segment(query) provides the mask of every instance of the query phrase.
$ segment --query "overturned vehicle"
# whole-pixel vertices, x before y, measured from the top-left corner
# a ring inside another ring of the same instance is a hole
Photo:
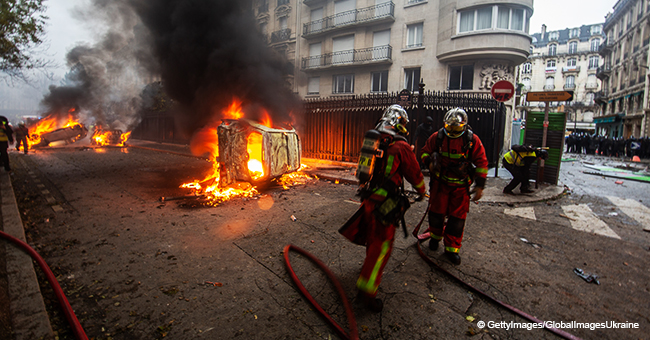
[[[43,133],[39,135],[31,135],[30,139],[36,143],[33,147],[45,147],[50,145],[51,143],[59,141],[65,141],[66,144],[74,143],[75,142],[86,137],[88,133],[88,129],[81,124],[77,124],[72,126],[61,128],[48,132]]]

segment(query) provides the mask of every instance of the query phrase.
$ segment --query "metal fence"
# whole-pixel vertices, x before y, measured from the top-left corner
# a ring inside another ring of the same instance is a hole
[[[303,157],[353,162],[357,161],[365,132],[374,127],[386,108],[398,102],[398,93],[388,93],[356,96],[310,99],[305,101],[305,127],[301,133]],[[418,125],[428,116],[433,118],[436,130],[442,127],[444,114],[451,108],[460,107],[468,112],[469,124],[482,141],[491,167],[495,165],[503,145],[503,134],[505,118],[505,108],[488,94],[443,92],[433,92],[429,91],[420,96],[414,96],[412,105],[405,107],[410,116],[409,141],[414,144],[413,135]]]

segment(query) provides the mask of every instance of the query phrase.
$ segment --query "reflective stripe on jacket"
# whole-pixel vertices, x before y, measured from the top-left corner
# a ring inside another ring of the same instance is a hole
[[[510,151],[504,155],[504,160],[510,164],[514,164],[516,166],[524,166],[524,158],[527,157],[532,157],[536,158],[537,157],[535,152],[534,151],[528,152],[517,152],[513,150]]]

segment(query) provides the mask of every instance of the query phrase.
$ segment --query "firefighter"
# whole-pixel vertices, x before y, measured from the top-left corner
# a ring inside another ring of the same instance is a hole
[[[376,297],[384,268],[392,252],[396,229],[396,225],[403,220],[403,216],[409,204],[407,199],[403,192],[403,178],[411,183],[419,195],[415,201],[421,201],[425,192],[424,178],[415,155],[405,137],[408,133],[407,129],[408,117],[406,112],[400,105],[392,105],[385,112],[374,130],[368,131],[380,133],[379,153],[383,153],[382,158],[377,158],[371,179],[364,183],[360,191],[362,203],[360,208],[339,231],[343,235],[351,241],[357,244],[366,246],[366,256],[356,285],[358,290],[358,300],[374,312],[380,312],[383,307],[383,302]]]
[[[20,147],[22,143],[24,154],[28,154],[28,146],[27,142],[28,132],[28,128],[22,123],[21,122],[15,132],[16,136],[15,135],[16,143],[16,150],[20,152]]]
[[[468,118],[466,112],[460,108],[455,108],[448,111],[444,117],[444,126],[430,137],[423,149],[422,160],[429,167],[431,176],[430,189],[431,200],[428,215],[430,237],[429,248],[434,251],[438,250],[440,240],[444,240],[445,255],[451,263],[457,265],[461,263],[459,252],[463,235],[466,217],[469,210],[470,193],[474,193],[471,201],[477,201],[482,197],[488,170],[488,163],[483,145],[479,137],[468,128]],[[474,189],[470,191],[471,183],[475,183]]]
[[[513,190],[520,184],[520,192],[523,194],[534,192],[529,187],[529,177],[531,165],[539,158],[544,159],[548,159],[548,152],[545,150],[537,149],[532,146],[514,145],[509,152],[504,155],[503,160],[504,167],[512,174],[513,178],[509,184],[503,189],[503,194],[513,194]]]
[[[13,144],[14,141],[13,136],[13,130],[9,124],[7,118],[3,116],[0,116],[0,161],[4,166],[4,167],[7,172],[12,171],[9,163],[9,159],[7,151],[9,144]]]

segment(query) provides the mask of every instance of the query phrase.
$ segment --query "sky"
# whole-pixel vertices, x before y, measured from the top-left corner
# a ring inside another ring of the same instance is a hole
[[[534,0],[533,6],[534,10],[530,23],[530,34],[540,33],[542,24],[547,25],[547,31],[552,31],[592,24],[600,23],[604,23],[606,14],[613,11],[613,7],[617,1],[615,0]]]

